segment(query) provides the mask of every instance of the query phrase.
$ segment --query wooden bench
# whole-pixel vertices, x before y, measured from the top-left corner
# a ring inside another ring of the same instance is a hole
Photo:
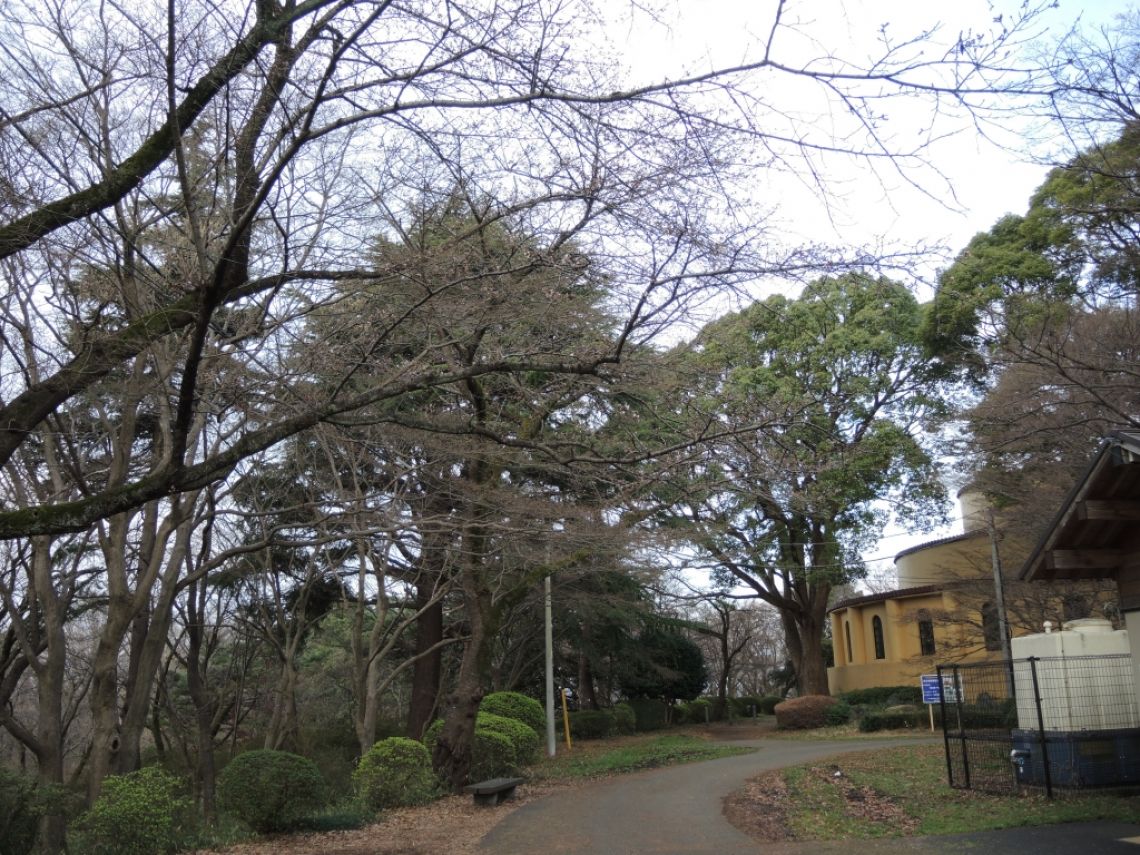
[[[513,797],[516,786],[524,780],[523,778],[496,778],[465,786],[464,791],[473,794],[475,804],[483,806],[494,806]]]

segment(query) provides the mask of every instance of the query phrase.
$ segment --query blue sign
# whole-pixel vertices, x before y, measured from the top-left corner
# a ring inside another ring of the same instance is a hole
[[[922,702],[926,704],[937,704],[941,703],[941,686],[940,681],[937,675],[921,675]]]

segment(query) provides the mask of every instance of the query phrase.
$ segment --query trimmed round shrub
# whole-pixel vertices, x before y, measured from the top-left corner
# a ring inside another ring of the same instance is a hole
[[[616,731],[620,734],[631,734],[637,731],[637,722],[636,715],[632,707],[627,703],[620,703],[615,705],[612,711],[614,716]]]
[[[103,781],[101,793],[89,809],[78,819],[73,828],[77,843],[76,850],[95,855],[150,855],[175,851],[183,834],[182,822],[191,806],[189,799],[179,796],[180,782],[162,768],[153,765],[122,776],[111,776]]]
[[[545,733],[546,717],[543,706],[539,701],[517,692],[504,691],[488,694],[481,700],[480,711],[517,720],[526,724],[542,739]]]
[[[616,719],[614,713],[608,710],[578,710],[570,713],[569,719],[571,733],[574,738],[586,740],[593,739],[602,739],[612,736],[616,730]]]
[[[253,750],[238,755],[222,771],[217,780],[217,801],[219,809],[241,820],[255,830],[264,833],[292,829],[300,821],[323,807],[326,802],[327,787],[315,763],[307,758],[287,752],[270,750]]]
[[[423,744],[409,738],[397,736],[378,741],[364,754],[352,775],[354,789],[365,804],[374,809],[424,804],[431,801],[437,793],[437,783],[431,767],[431,757]]]
[[[472,755],[471,768],[469,775],[472,781],[478,781],[490,778],[514,775],[518,772],[519,755],[512,738],[506,734],[505,729],[491,729],[495,727],[480,726],[480,719],[485,719],[486,714],[480,713],[477,719]],[[424,736],[424,744],[430,756],[434,753],[434,749],[444,725],[443,719],[437,719],[426,730]],[[520,732],[511,730],[516,736]]]
[[[476,721],[476,731],[488,730],[502,734],[510,739],[515,749],[517,762],[521,764],[531,763],[537,760],[542,741],[530,726],[519,720],[479,710]]]
[[[777,725],[780,729],[812,729],[826,726],[828,710],[839,703],[838,699],[827,695],[809,695],[787,700],[775,706]]]
[[[499,777],[512,776],[518,773],[517,757],[513,742],[506,735],[491,730],[476,728],[469,779],[473,782]]]

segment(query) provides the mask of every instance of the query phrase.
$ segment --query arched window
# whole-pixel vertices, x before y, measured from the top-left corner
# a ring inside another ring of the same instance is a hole
[[[917,622],[921,653],[921,655],[928,656],[934,655],[936,647],[935,646],[934,627],[932,618],[927,610],[923,609],[918,612],[917,618]]]
[[[875,659],[885,659],[885,644],[882,621],[879,616],[875,616],[872,622],[875,650]]]
[[[845,622],[845,631],[846,643],[847,661],[850,665],[853,661],[852,648],[850,624],[849,620]]]
[[[1001,649],[1000,627],[996,605],[991,602],[985,602],[981,609],[982,625],[985,649],[989,651],[996,651]]]

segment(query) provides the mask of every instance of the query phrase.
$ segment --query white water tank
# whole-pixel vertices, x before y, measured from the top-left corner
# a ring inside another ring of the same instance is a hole
[[[1038,725],[1037,709],[1034,697],[1032,672],[1026,659],[1036,657],[1038,685],[1042,700],[1042,717],[1045,731],[1107,730],[1140,727],[1140,716],[1134,691],[1128,634],[1126,630],[1113,630],[1110,622],[1102,619],[1082,619],[1064,623],[1062,631],[1020,637],[1011,639],[1019,727],[1036,729]]]

